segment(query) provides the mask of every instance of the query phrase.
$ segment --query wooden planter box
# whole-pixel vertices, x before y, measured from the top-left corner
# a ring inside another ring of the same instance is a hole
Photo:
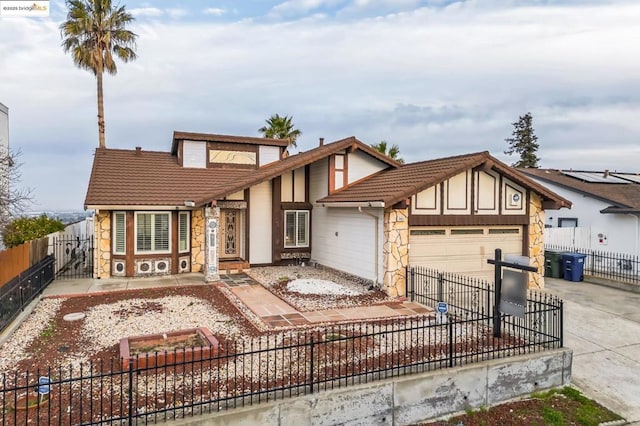
[[[207,359],[217,356],[219,349],[219,342],[207,327],[200,327],[195,329],[188,329],[160,334],[136,336],[124,338],[120,340],[120,353],[122,360],[122,366],[123,370],[129,370],[130,360],[133,360],[133,368],[159,367],[167,365],[179,364],[185,362]],[[164,345],[178,344],[192,334],[197,334],[207,344],[202,346],[186,347],[178,347],[174,350],[166,350],[149,352],[139,351],[140,348]]]

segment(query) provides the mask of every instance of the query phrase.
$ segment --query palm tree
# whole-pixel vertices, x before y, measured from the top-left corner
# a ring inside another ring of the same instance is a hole
[[[125,6],[113,6],[111,0],[65,0],[68,8],[67,20],[60,25],[63,49],[66,53],[70,52],[74,62],[78,67],[93,72],[97,80],[99,147],[105,148],[104,102],[103,95],[103,72],[114,75],[118,72],[114,59],[115,56],[124,62],[136,60],[135,45],[137,35],[126,28],[135,18],[125,10]]]
[[[372,144],[371,147],[375,149],[381,153],[402,164],[405,161],[399,157],[400,151],[398,145],[394,144],[388,148],[388,142],[383,140],[377,144]]]
[[[294,130],[293,117],[285,116],[279,116],[279,114],[275,114],[265,121],[267,125],[260,128],[258,131],[262,133],[264,138],[271,138],[288,140],[289,146],[297,147],[296,141],[298,137],[302,135],[301,131],[295,128]]]

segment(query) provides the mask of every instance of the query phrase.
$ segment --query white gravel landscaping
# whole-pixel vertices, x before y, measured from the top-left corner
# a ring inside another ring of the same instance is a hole
[[[351,279],[343,275],[327,270],[310,266],[269,266],[265,267],[255,267],[246,273],[254,279],[267,287],[272,286],[284,280],[289,281],[300,279],[329,281],[335,284],[339,284],[342,288],[349,289],[356,294],[363,294],[369,291],[366,286]]]
[[[342,284],[339,284],[332,281],[310,278],[304,278],[302,279],[296,279],[287,283],[287,290],[303,294],[326,295],[344,295],[353,296],[363,294],[363,291],[357,291]]]
[[[0,348],[0,372],[5,372],[10,369],[22,360],[29,356],[25,351],[32,341],[44,331],[55,316],[65,299],[59,298],[54,299],[45,299],[40,301],[34,310],[29,316],[12,334],[4,343]]]
[[[80,363],[86,363],[93,354],[119,343],[120,338],[202,327],[208,327],[213,334],[231,339],[237,339],[246,335],[247,330],[227,315],[218,311],[207,301],[196,297],[173,295],[160,298],[136,298],[95,305],[85,311],[86,318],[76,321],[81,324],[79,340],[83,345],[70,345],[68,352],[60,353],[60,365],[71,365],[77,368]],[[13,370],[19,362],[32,356],[26,350],[34,340],[39,338],[54,339],[57,331],[54,320],[62,305],[68,299],[58,298],[47,298],[41,300],[32,312],[12,334],[0,348],[0,374]]]
[[[344,308],[391,302],[395,300],[376,289],[369,289],[369,285],[358,281],[346,275],[323,269],[310,266],[269,266],[252,268],[247,274],[300,311],[313,311],[340,308]]]
[[[126,337],[162,333],[166,331],[175,331],[200,327],[208,327],[214,335],[219,334],[229,337],[238,337],[242,335],[242,331],[231,318],[217,311],[207,302],[191,296],[168,296],[163,298],[153,299],[131,299],[108,304],[101,304],[88,309],[82,328],[81,334],[91,342],[87,350],[96,352],[111,346],[120,339],[114,336]],[[161,306],[159,311],[144,309],[150,303]],[[120,315],[119,312],[129,312],[125,315]]]

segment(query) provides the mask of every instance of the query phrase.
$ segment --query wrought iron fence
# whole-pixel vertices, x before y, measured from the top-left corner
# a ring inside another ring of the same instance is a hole
[[[28,304],[44,290],[53,280],[53,272],[54,260],[52,256],[47,256],[42,260],[17,276],[0,288],[0,332],[6,328],[24,309]]]
[[[55,256],[55,273],[56,279],[89,278],[93,277],[93,260],[94,240],[93,236],[75,235],[62,235],[61,237],[51,237],[50,252]]]
[[[188,349],[140,354],[128,361],[120,359],[77,364],[63,368],[16,372],[0,375],[0,425],[34,424],[131,424],[152,423],[265,402],[399,376],[562,347],[562,300],[535,293],[528,303],[527,319],[519,322],[507,317],[502,318],[504,334],[501,339],[493,339],[490,316],[472,310],[477,305],[472,293],[492,291],[447,276],[448,282],[443,284],[442,294],[454,309],[446,321],[436,321],[431,317],[393,319],[336,325],[311,329],[282,331],[250,339],[224,342],[205,351]],[[414,271],[412,296],[431,300],[431,290],[421,285],[422,271]],[[456,291],[451,292],[445,287],[453,283]]]
[[[567,246],[545,245],[545,250],[560,252],[577,253],[586,255],[584,266],[584,275],[589,275],[606,279],[625,282],[633,284],[640,284],[640,256],[611,252],[588,249],[574,248]]]
[[[493,312],[495,301],[495,290],[494,283],[470,277],[466,277],[422,267],[407,267],[407,294],[410,299],[434,308],[438,302],[447,302],[450,313],[457,316],[462,315],[487,321],[487,327],[491,326]],[[529,289],[526,303],[524,319],[504,314],[501,319],[504,331],[513,336],[517,336],[525,341],[549,341],[554,345],[557,338],[559,346],[563,346],[563,301],[559,298],[550,294]]]

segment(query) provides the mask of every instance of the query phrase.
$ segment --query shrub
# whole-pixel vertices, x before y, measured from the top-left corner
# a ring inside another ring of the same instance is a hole
[[[5,227],[2,232],[2,238],[5,245],[9,248],[25,243],[25,242],[41,238],[51,233],[64,230],[65,226],[58,220],[50,218],[43,214],[38,217],[21,217],[14,220]]]

